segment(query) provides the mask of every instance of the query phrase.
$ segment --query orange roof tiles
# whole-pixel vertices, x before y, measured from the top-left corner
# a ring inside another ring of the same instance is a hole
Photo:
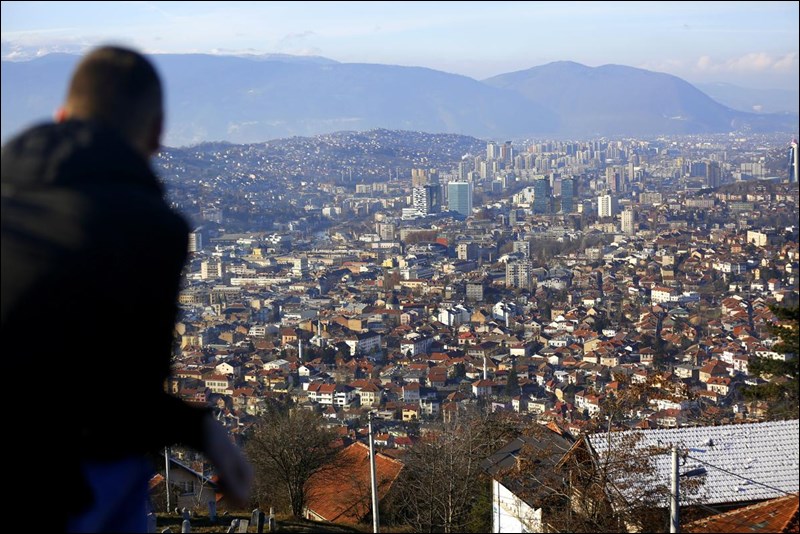
[[[369,514],[371,507],[369,449],[365,444],[357,442],[342,450],[337,456],[338,464],[333,470],[314,475],[309,483],[311,489],[307,507],[314,515],[328,521],[338,523],[356,524]],[[387,495],[404,465],[400,462],[379,453],[376,456],[376,468],[379,500]]]
[[[689,533],[693,532],[712,533],[795,533],[800,532],[798,521],[798,508],[800,504],[800,496],[795,494],[769,500],[695,521],[683,526],[683,531]]]

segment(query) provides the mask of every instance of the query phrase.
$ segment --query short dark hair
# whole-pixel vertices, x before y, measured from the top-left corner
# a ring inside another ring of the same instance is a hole
[[[132,50],[113,46],[105,46],[94,50],[84,57],[75,70],[68,91],[66,104],[71,116],[82,119],[97,121],[117,130],[131,141],[142,134],[152,118],[161,117],[163,110],[161,81],[153,65],[142,55]]]

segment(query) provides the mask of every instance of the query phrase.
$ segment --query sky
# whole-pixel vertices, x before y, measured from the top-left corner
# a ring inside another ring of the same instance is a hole
[[[103,2],[1,2],[0,22],[3,59],[23,60],[53,52],[79,53],[99,44],[123,44],[147,53],[282,54],[322,56],[342,62],[375,63],[427,67],[479,79],[563,60],[575,61],[589,66],[620,64],[673,74],[694,83],[724,82],[747,87],[797,90],[800,73],[798,69],[799,2],[514,2],[492,1],[470,2],[157,2],[135,1]]]

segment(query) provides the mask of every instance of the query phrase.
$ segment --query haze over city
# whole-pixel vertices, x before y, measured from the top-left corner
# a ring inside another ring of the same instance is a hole
[[[798,6],[796,2],[293,2],[2,2],[2,59],[20,60],[54,52],[79,53],[101,43],[113,42],[135,47],[146,53],[279,54],[323,56],[341,62],[374,63],[427,67],[479,79],[561,60],[575,61],[590,66],[620,64],[673,74],[694,83],[725,82],[746,87],[797,90],[798,80]]]
[[[800,483],[799,404],[800,262],[798,108],[798,2],[489,2],[2,2],[2,177],[2,342],[14,379],[13,399],[58,398],[46,411],[16,410],[12,519],[47,522],[54,531],[65,518],[98,515],[141,522],[140,532],[265,531],[390,532],[797,532]],[[40,490],[55,463],[65,482],[54,500]],[[126,473],[148,453],[128,492]],[[134,531],[115,527],[67,531]],[[95,463],[106,481],[95,486]],[[250,466],[256,483],[248,497]]]

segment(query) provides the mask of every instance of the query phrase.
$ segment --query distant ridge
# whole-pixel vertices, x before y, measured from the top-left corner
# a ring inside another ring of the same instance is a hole
[[[345,130],[364,131],[379,128],[468,135],[483,138],[560,137],[725,132],[744,128],[759,131],[797,131],[797,116],[743,113],[719,104],[683,80],[670,75],[616,65],[593,68],[571,62],[559,62],[480,80],[425,68],[336,62],[327,58],[280,55],[232,56],[197,54],[152,55],[165,81],[168,112],[166,144],[178,146],[210,141],[250,143],[291,136],[308,136]],[[48,120],[63,97],[67,80],[79,56],[54,54],[28,61],[2,61],[2,139],[7,140],[11,134],[37,121]]]
[[[594,68],[568,61],[561,61],[525,70],[500,75],[484,80],[488,85],[513,91],[532,101],[540,103],[559,117],[561,132],[576,135],[638,135],[724,132],[744,128],[761,130],[780,127],[785,121],[787,130],[792,128],[784,115],[756,115],[734,110],[715,101],[692,85],[676,76],[620,65],[606,65]]]

